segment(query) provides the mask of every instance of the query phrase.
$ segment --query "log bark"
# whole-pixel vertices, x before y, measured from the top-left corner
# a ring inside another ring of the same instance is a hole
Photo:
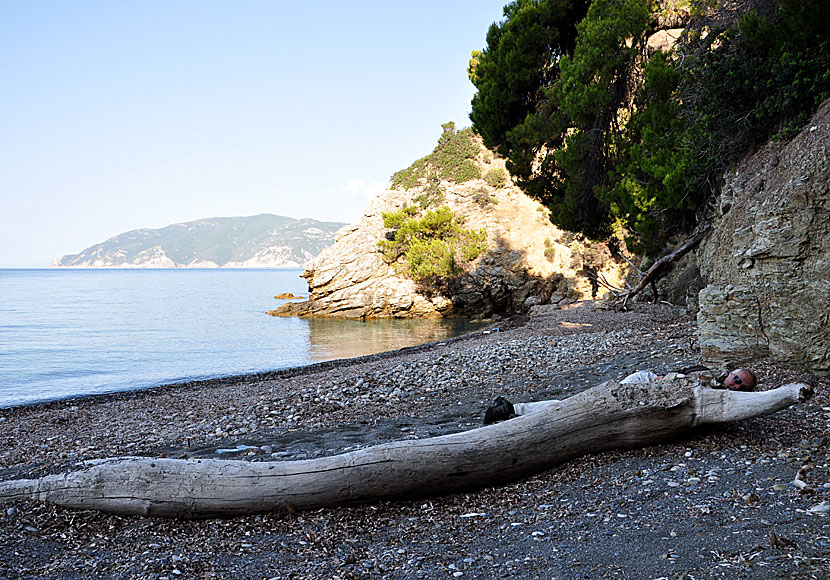
[[[321,459],[280,462],[249,462],[237,460],[188,460],[141,458],[116,458],[90,462],[81,470],[35,479],[0,482],[0,503],[22,498],[31,498],[73,508],[94,509],[121,514],[185,518],[225,517],[277,510],[292,511],[394,498],[417,497],[477,489],[522,478],[585,454],[623,447],[642,446],[674,438],[699,425],[739,420],[771,413],[810,397],[810,386],[796,382],[765,392],[746,393],[704,388],[689,378],[641,385],[606,384],[573,396],[545,410],[469,431],[427,439],[394,442]]]

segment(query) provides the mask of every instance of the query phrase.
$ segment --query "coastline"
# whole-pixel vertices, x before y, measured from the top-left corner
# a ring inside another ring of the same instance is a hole
[[[13,578],[85,577],[94,578],[362,578],[505,577],[538,578],[819,577],[830,569],[830,516],[810,509],[830,499],[830,459],[823,439],[830,430],[830,382],[765,363],[755,366],[764,389],[807,378],[817,386],[814,400],[767,417],[698,431],[672,444],[583,457],[522,481],[474,493],[292,514],[270,514],[220,521],[186,522],[131,518],[62,509],[21,501],[0,512],[0,574]],[[597,383],[642,368],[662,370],[696,362],[694,322],[675,307],[637,304],[626,314],[593,309],[588,303],[499,322],[499,332],[475,332],[441,341],[362,357],[321,362],[262,374],[229,377],[0,409],[0,479],[31,477],[68,469],[77,461],[120,455],[215,457],[260,461],[318,457],[394,439],[421,438],[477,427],[484,407],[498,394],[518,401],[566,397]],[[809,493],[788,484],[810,456]]]
[[[327,371],[337,368],[344,368],[354,365],[374,362],[407,354],[431,350],[449,343],[470,339],[476,339],[476,335],[501,325],[497,322],[469,332],[437,341],[428,342],[381,352],[352,357],[330,359],[267,371],[205,378],[189,379],[123,390],[116,390],[100,393],[82,394],[4,407],[0,405],[0,413],[16,409],[42,407],[47,408],[59,408],[68,404],[89,403],[105,403],[126,398],[132,400],[137,398],[179,389],[188,390],[208,389],[212,387],[229,386],[247,382],[257,382],[290,378]],[[514,324],[508,320],[500,326]]]

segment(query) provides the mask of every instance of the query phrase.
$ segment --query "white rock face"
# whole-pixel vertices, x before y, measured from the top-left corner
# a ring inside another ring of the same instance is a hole
[[[591,283],[581,270],[580,244],[550,223],[547,209],[512,186],[494,190],[481,179],[459,184],[444,182],[445,193],[443,203],[464,220],[463,228],[487,231],[488,250],[473,263],[468,271],[440,292],[419,289],[414,281],[399,272],[397,265],[386,262],[378,246],[388,230],[384,229],[382,213],[418,204],[416,198],[425,192],[422,188],[387,190],[372,201],[360,220],[337,231],[334,245],[326,249],[308,265],[303,275],[308,280],[310,295],[308,301],[286,304],[271,313],[275,315],[328,316],[351,318],[420,318],[456,315],[479,315],[522,310],[527,299],[534,295],[542,304],[592,297]],[[619,283],[626,268],[613,263],[602,272],[611,283]],[[495,160],[491,164],[503,167],[503,161]]]
[[[288,246],[275,246],[261,250],[252,257],[244,261],[234,261],[228,262],[222,266],[228,268],[248,268],[275,267],[274,264],[279,264],[278,267],[297,268],[302,267],[308,261],[315,256],[306,251],[297,251]]]
[[[212,268],[219,268],[219,265],[212,261],[204,261],[194,260],[183,267],[188,268],[192,268],[196,269],[205,268],[209,269]]]
[[[138,254],[134,260],[131,267],[142,268],[169,268],[176,267],[175,262],[168,257],[163,249],[159,246],[155,246]]]

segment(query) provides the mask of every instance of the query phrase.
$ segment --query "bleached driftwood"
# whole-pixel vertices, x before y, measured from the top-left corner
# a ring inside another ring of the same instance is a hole
[[[486,427],[428,439],[393,442],[323,459],[278,462],[249,462],[237,460],[121,458],[103,460],[77,471],[35,479],[0,482],[0,502],[29,497],[67,507],[96,509],[113,513],[185,518],[224,517],[283,509],[298,510],[392,498],[433,495],[474,489],[518,479],[582,455],[616,448],[641,446],[673,438],[698,425],[734,421],[771,413],[808,398],[812,392],[807,384],[790,384],[765,392],[745,393],[703,388],[689,378],[641,385],[608,384],[588,390],[545,410]]]

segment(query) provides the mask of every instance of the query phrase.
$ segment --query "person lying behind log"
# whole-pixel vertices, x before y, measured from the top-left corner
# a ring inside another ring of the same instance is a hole
[[[741,393],[702,387],[704,379],[680,378],[657,384],[621,384],[616,381],[575,394],[554,406],[494,425],[422,439],[391,441],[335,455],[312,459],[255,462],[220,459],[177,459],[153,457],[116,457],[86,462],[69,471],[31,479],[0,480],[0,505],[26,499],[44,501],[69,508],[96,509],[117,514],[183,518],[227,517],[274,511],[293,513],[301,510],[454,493],[464,493],[525,478],[590,453],[635,448],[671,440],[698,427],[748,419],[772,413],[810,399],[813,387],[805,383],[792,383],[759,392]]]
[[[663,375],[658,375],[650,371],[638,371],[627,376],[621,380],[619,384],[644,384],[663,379],[671,380],[688,376],[695,376],[700,379],[702,384],[717,389],[726,389],[736,391],[752,391],[758,382],[754,373],[750,369],[739,368],[724,374],[717,378],[713,378],[707,374],[712,372],[706,367],[698,365],[689,367]],[[487,425],[545,409],[550,406],[562,402],[558,399],[521,403],[512,403],[504,397],[498,396],[492,405],[485,410],[483,424]]]

